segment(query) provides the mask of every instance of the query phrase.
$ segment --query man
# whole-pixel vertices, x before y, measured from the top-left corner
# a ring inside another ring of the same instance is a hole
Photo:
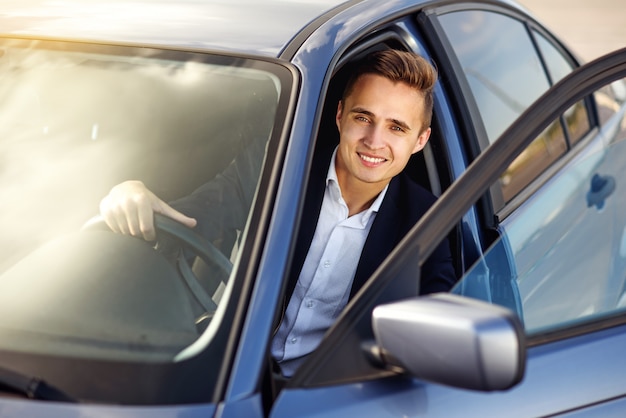
[[[387,50],[373,53],[366,57],[352,75],[338,104],[335,120],[339,133],[339,144],[317,152],[305,205],[303,223],[296,247],[287,293],[287,303],[270,350],[286,376],[291,376],[305,357],[317,347],[324,333],[337,317],[348,301],[434,201],[434,196],[401,174],[412,155],[423,149],[429,139],[433,97],[432,90],[438,76],[433,67],[420,56],[406,52]],[[111,229],[154,240],[152,221],[153,212],[161,213],[193,228],[197,220],[187,216],[162,201],[138,182],[128,182],[114,188],[101,204],[101,212]],[[421,286],[421,294],[448,290],[456,280],[447,243],[442,243],[424,265]],[[206,202],[206,197],[199,192],[194,199]],[[225,176],[236,179],[241,174]]]

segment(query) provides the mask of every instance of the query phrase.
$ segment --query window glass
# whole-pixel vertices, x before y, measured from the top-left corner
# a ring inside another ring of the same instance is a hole
[[[536,31],[532,31],[537,41],[540,50],[542,54],[551,78],[552,84],[555,84],[572,71],[574,67],[566,57],[562,55],[560,51],[549,41],[542,35]]]
[[[626,174],[626,166],[622,163],[626,157],[626,106],[612,101],[613,112],[607,115],[606,122],[577,155],[562,167],[498,226],[500,237],[462,278],[453,292],[503,305],[516,311],[522,320],[529,335],[560,329],[603,318],[626,311],[626,227],[626,193],[620,181]],[[542,148],[541,154],[549,148],[547,136],[559,124],[557,120],[542,135],[544,143],[540,146],[534,141],[512,166],[516,166],[519,159],[532,160],[537,148]],[[602,88],[596,95],[606,94],[606,88]]]
[[[572,71],[574,67],[572,63],[557,49],[555,45],[548,40],[542,35],[535,31],[533,32],[545,62],[553,85]],[[564,113],[564,121],[568,131],[568,137],[571,145],[575,144],[589,132],[590,128],[589,117],[583,100]]]
[[[509,201],[513,198],[529,183],[539,174],[543,172],[553,162],[566,152],[566,143],[560,121],[557,120],[536,139],[533,142],[528,148],[521,153],[507,169],[500,179],[500,184],[505,202]]]
[[[521,22],[508,16],[488,11],[474,10],[449,13],[441,16],[440,21],[456,54],[475,100],[487,133],[488,141],[494,142],[512,122],[531,104],[550,87],[550,82],[526,26]],[[560,121],[555,121],[527,150],[518,157],[501,178],[500,185],[503,200],[495,203],[496,211],[513,198],[556,160],[567,151],[567,141]],[[548,53],[550,62],[549,66],[554,72],[554,77],[560,78],[572,70],[564,59],[543,37],[541,43]],[[568,126],[579,138],[588,131],[588,125],[584,126],[586,115],[584,107],[571,109]]]
[[[143,241],[103,231],[80,231],[85,222],[98,213],[99,202],[114,185],[126,180],[141,180],[158,196],[199,221],[196,228],[230,264],[236,261],[260,174],[281,96],[284,100],[283,84],[290,82],[284,67],[238,59],[188,53],[63,43],[4,40],[0,47],[0,199],[2,203],[0,246],[0,350],[86,358],[147,362],[175,360],[196,351],[186,349],[196,342],[215,313],[220,297],[213,290],[205,300],[177,266],[179,240],[159,238],[159,252]],[[200,287],[217,280],[222,286],[229,274],[216,264],[206,270]]]
[[[572,146],[581,140],[590,131],[590,124],[587,109],[584,101],[580,101],[565,112],[563,116],[566,127],[567,127],[569,140]]]
[[[480,10],[472,10],[445,14],[440,17],[440,21],[459,61],[469,84],[487,132],[488,140],[492,142],[535,100],[549,87],[549,82],[526,28],[523,23],[504,15]]]

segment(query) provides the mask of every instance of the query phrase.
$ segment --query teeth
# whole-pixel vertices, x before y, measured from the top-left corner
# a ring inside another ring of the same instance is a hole
[[[380,163],[384,161],[386,160],[383,158],[376,158],[363,155],[360,155],[360,158],[370,163]]]

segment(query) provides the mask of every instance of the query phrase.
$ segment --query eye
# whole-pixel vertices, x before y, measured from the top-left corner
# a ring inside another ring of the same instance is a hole
[[[369,123],[369,119],[366,117],[362,115],[357,115],[355,118],[356,120],[367,123],[368,121]]]
[[[405,129],[399,126],[395,125],[391,127],[391,130],[398,132],[405,132]]]

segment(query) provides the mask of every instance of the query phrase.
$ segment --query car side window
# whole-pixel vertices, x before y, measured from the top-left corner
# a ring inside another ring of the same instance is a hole
[[[574,69],[574,67],[563,55],[552,42],[550,42],[547,38],[537,31],[533,30],[533,36],[543,57],[552,84],[557,83]]]
[[[545,63],[552,84],[555,84],[572,71],[574,68],[573,64],[557,49],[557,47],[544,36],[535,30],[533,30],[533,34]],[[590,128],[589,117],[585,103],[581,101],[568,110],[563,116],[568,138],[570,145],[577,144],[589,132]]]
[[[626,155],[626,106],[618,90],[623,84],[600,88],[594,95],[603,123],[581,144],[575,158],[570,159],[562,166],[516,210],[497,226],[500,236],[477,263],[467,271],[453,292],[507,306],[517,312],[530,335],[567,328],[608,317],[626,309],[626,213],[623,209],[626,204],[621,180],[626,174],[623,162]],[[535,147],[537,140],[528,147]]]
[[[520,21],[505,15],[485,10],[465,10],[440,15],[439,20],[459,62],[469,85],[487,133],[489,143],[494,142],[514,120],[550,86],[547,76],[525,25]]]
[[[563,129],[559,120],[554,122],[535,139],[532,144],[517,157],[500,178],[499,185],[502,197],[502,202],[499,202],[498,209],[515,198],[536,176],[543,172],[555,161],[567,151],[565,136]]]
[[[486,146],[496,140],[504,131],[526,108],[552,85],[574,70],[575,63],[560,50],[556,45],[537,30],[508,15],[485,10],[471,10],[447,13],[440,16],[440,22],[456,55],[468,84],[482,120],[487,136]],[[491,191],[494,210],[499,211],[558,160],[574,145],[587,135],[590,130],[589,116],[586,103],[582,100],[566,112],[538,137],[533,144],[514,161]]]

